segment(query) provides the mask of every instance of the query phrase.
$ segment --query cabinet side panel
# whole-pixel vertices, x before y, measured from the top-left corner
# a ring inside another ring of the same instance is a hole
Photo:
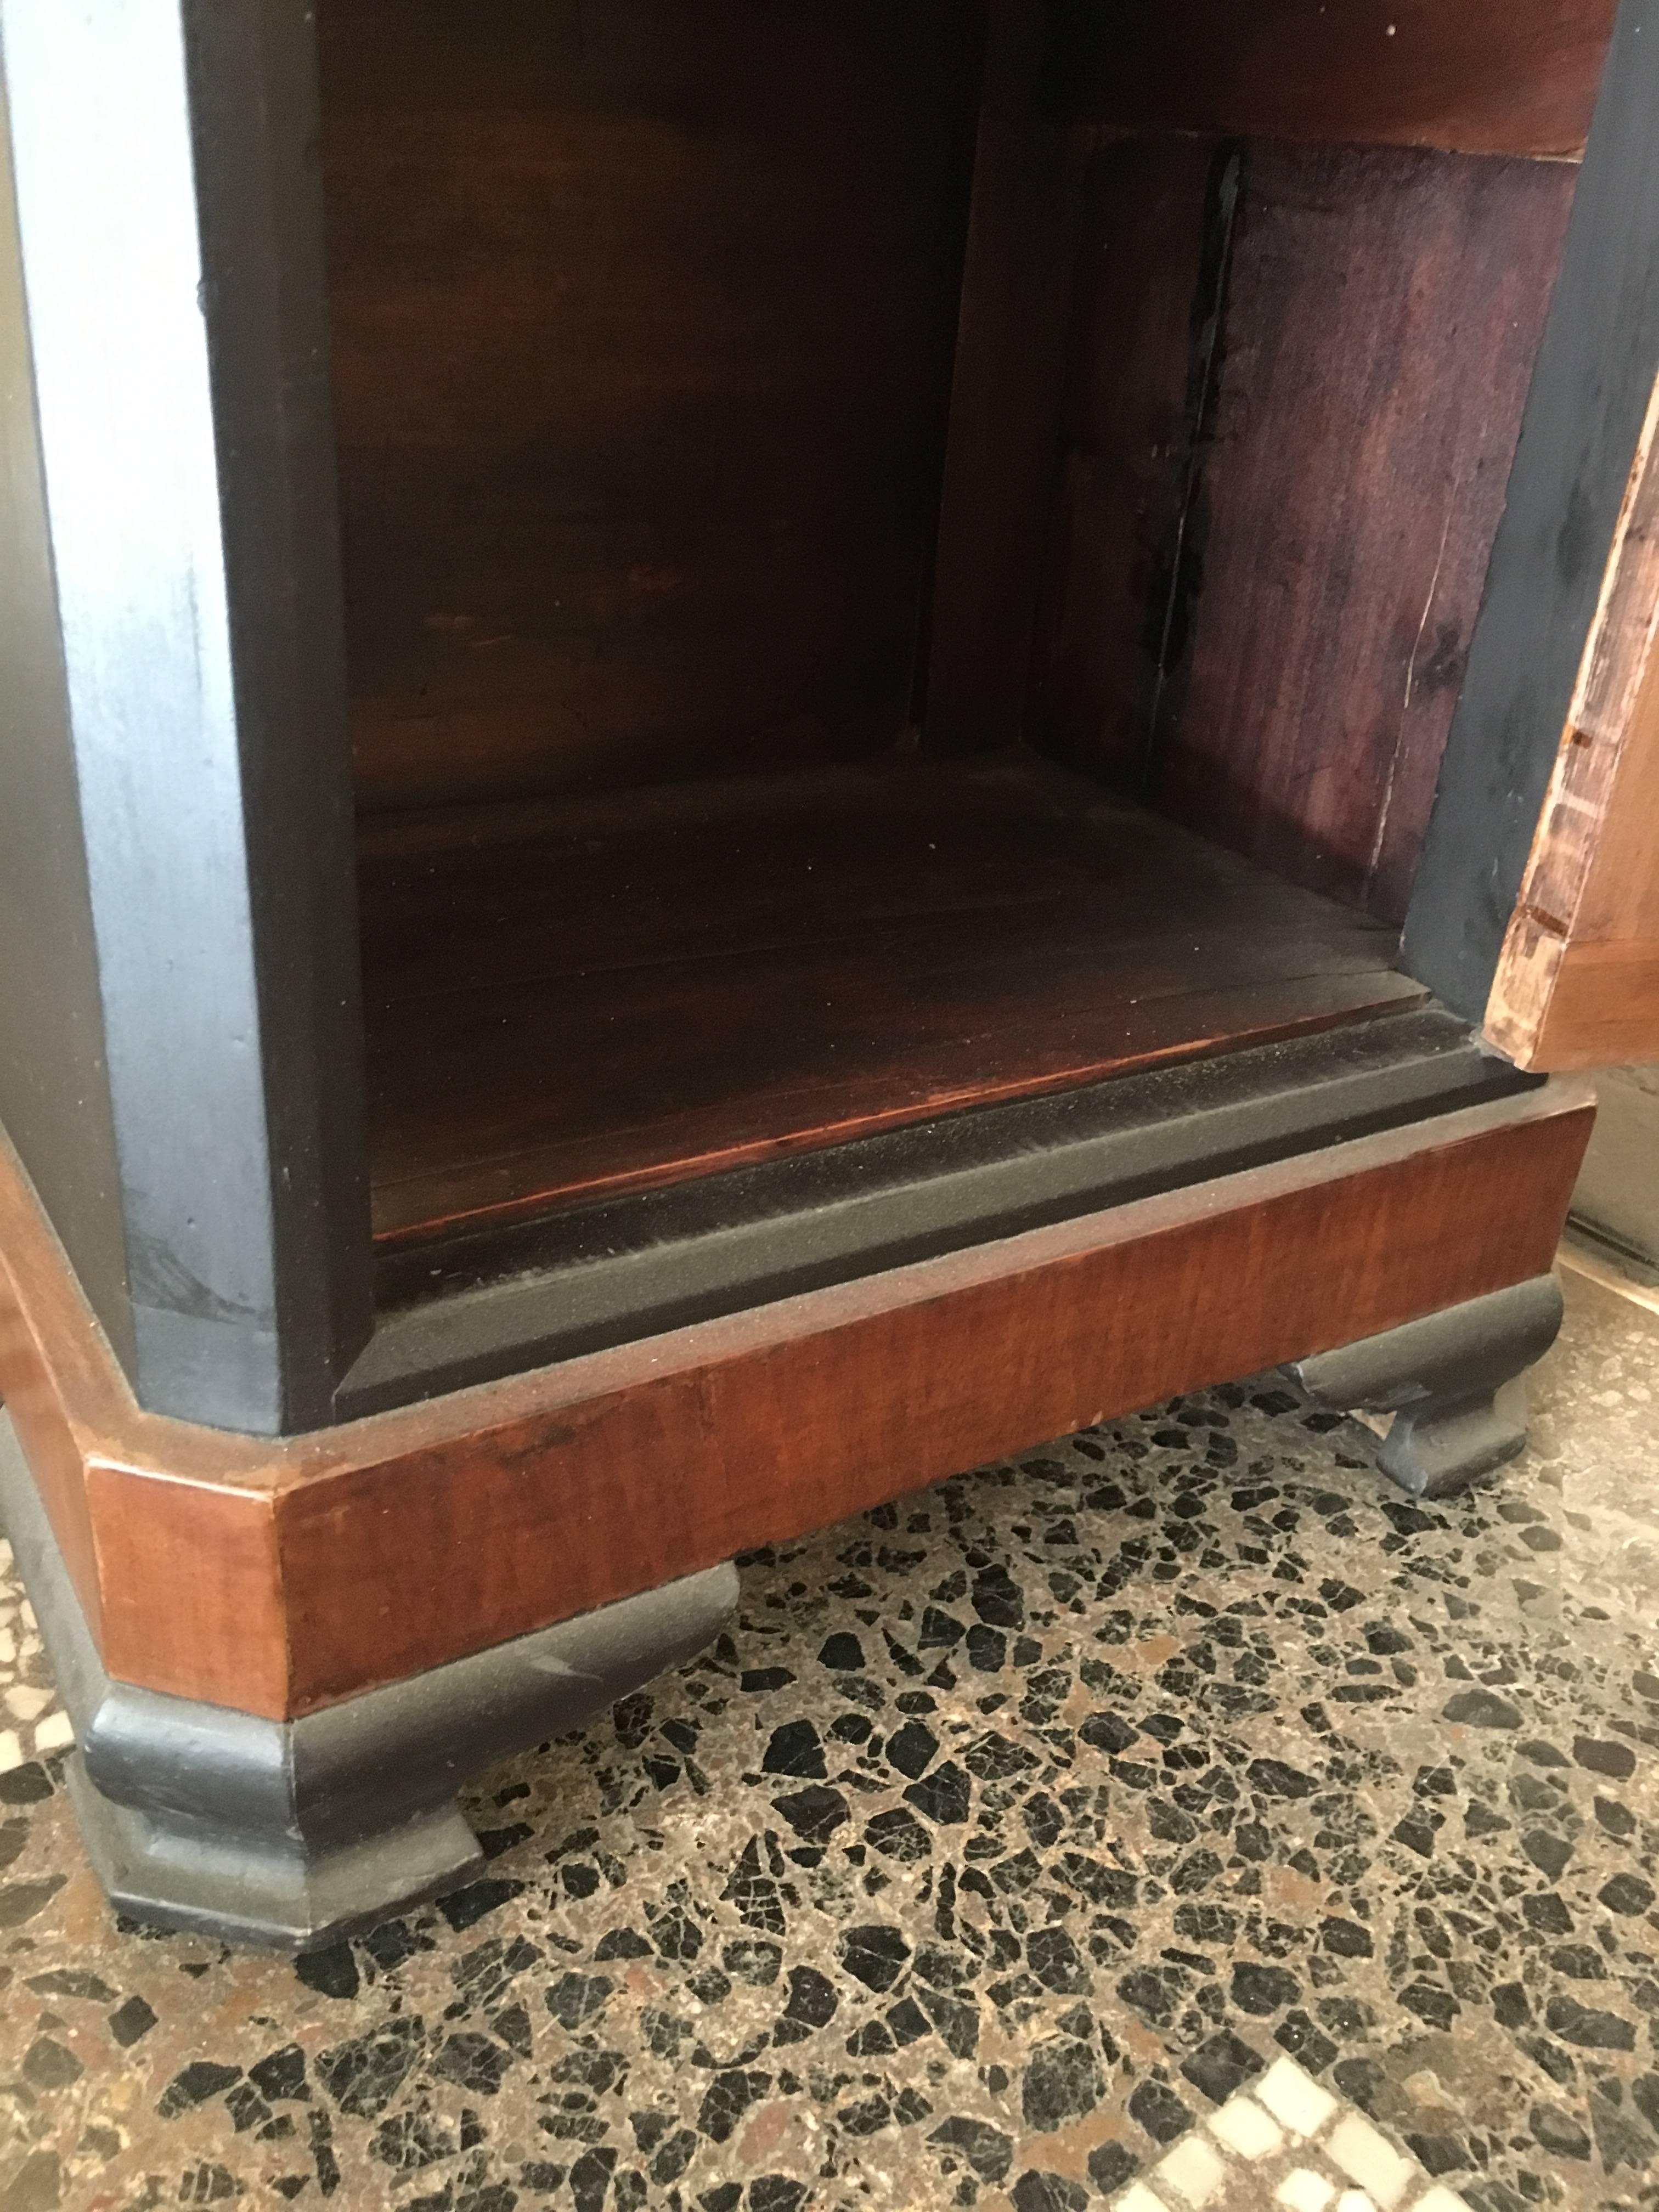
[[[1659,99],[1659,0],[1624,0],[1569,226],[1565,256],[1532,386],[1462,697],[1453,725],[1404,939],[1404,963],[1464,1018],[1481,1018],[1521,888],[1596,617],[1659,367],[1659,137],[1651,123]]]
[[[36,411],[103,1015],[131,1289],[139,1399],[151,1411],[265,1434],[327,1419],[335,1376],[367,1335],[370,1316],[343,714],[328,621],[331,497],[319,315],[284,289],[304,285],[307,216],[317,232],[311,25],[304,0],[156,0],[64,9],[0,0],[15,156],[18,235],[36,379]]]
[[[0,714],[0,1122],[12,1139],[123,1367],[131,1372],[134,1352],[119,1187],[92,920],[40,470],[33,376],[18,249],[4,86],[0,82],[0,671],[3,671],[3,708]]]

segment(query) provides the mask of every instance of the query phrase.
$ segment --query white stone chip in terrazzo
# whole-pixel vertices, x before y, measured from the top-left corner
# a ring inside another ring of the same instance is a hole
[[[75,1741],[73,1722],[66,1712],[60,1711],[51,1715],[35,1728],[33,1741],[35,1754],[40,1757],[70,1748]]]
[[[1229,2100],[1207,2122],[1209,2132],[1225,2147],[1242,2158],[1257,2160],[1282,2148],[1285,2136],[1278,2124],[1254,2098],[1241,2093]]]
[[[1307,2137],[1317,2133],[1337,2112],[1338,2100],[1315,2081],[1293,2061],[1286,2057],[1276,2061],[1254,2088],[1255,2096],[1292,2136]]]
[[[1357,2112],[1347,2115],[1333,2131],[1325,2147],[1330,2158],[1386,2212],[1393,2212],[1417,2172],[1412,2161],[1399,2153],[1371,2124]],[[1340,2212],[1365,2212],[1365,2208],[1344,2197]]]
[[[1169,2212],[1162,2198],[1143,2183],[1136,2182],[1117,2201],[1115,2212]]]
[[[36,1720],[54,1700],[52,1690],[19,1684],[10,1688],[4,1693],[4,1704],[14,1717],[26,1722]]]
[[[8,1772],[24,1763],[24,1755],[18,1733],[14,1730],[0,1731],[0,1773]]]
[[[1202,2136],[1194,2133],[1182,2141],[1156,2168],[1155,2179],[1164,2194],[1173,2190],[1194,2212],[1202,2212],[1225,2186],[1229,2178],[1228,2168]]]
[[[1358,2112],[1331,2095],[1289,2058],[1280,2058],[1249,2091],[1240,2090],[1164,2155],[1152,2174],[1156,2191],[1138,2181],[1117,2199],[1114,2212],[1255,2212],[1268,2189],[1279,2212],[1470,2212],[1466,2201],[1442,2184],[1430,2184],[1417,2166]],[[1291,2151],[1279,2122],[1301,2143],[1300,2163],[1285,2166],[1299,2154]],[[1210,2145],[1212,2136],[1231,2155],[1224,2161]]]
[[[1276,2193],[1275,2203],[1289,2212],[1327,2212],[1336,2194],[1334,2185],[1307,2167],[1298,2167],[1285,2177]]]

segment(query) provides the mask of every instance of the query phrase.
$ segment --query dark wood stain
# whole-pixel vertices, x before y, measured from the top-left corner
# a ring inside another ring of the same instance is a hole
[[[376,1230],[381,1240],[416,1237],[839,1141],[879,1127],[1321,1027],[1420,995],[1393,972],[1394,933],[1304,894],[1058,769],[1021,757],[975,768],[898,764],[592,800],[476,824],[447,820],[370,840],[362,878]]]
[[[325,0],[320,16],[330,282],[358,793],[371,809],[860,757],[891,746],[908,723],[926,564],[936,520],[981,63],[977,13],[951,0],[704,0],[694,9],[671,0],[504,0],[459,11],[447,0]]]
[[[1360,143],[1396,143],[1474,153],[1573,156],[1584,146],[1612,31],[1616,0],[1133,0],[1108,8],[1097,0],[1055,0],[1063,33],[1055,63],[1056,86],[1068,112],[1117,125]]]
[[[925,748],[933,755],[997,750],[1021,734],[1048,512],[1054,493],[1066,351],[1084,164],[1076,141],[1060,128],[1044,101],[1048,13],[1044,0],[989,0],[983,91],[955,365],[921,717]]]
[[[1229,279],[1223,355],[1211,437],[1202,461],[1201,582],[1177,717],[1160,736],[1164,763],[1157,798],[1180,818],[1298,881],[1401,919],[1423,841],[1565,234],[1576,173],[1561,165],[1395,151],[1253,147]]]
[[[1561,246],[1577,172],[1562,164],[1253,143],[1245,151],[1222,301],[1209,296],[1219,267],[1205,243],[1217,172],[1198,141],[1110,145],[1096,156],[1079,348],[1067,417],[1066,492],[1037,661],[1042,748],[1131,786],[1144,747],[1149,797],[1181,820],[1297,881],[1398,921],[1409,897]],[[1181,444],[1193,430],[1194,351],[1217,304],[1222,315],[1211,392],[1194,455]],[[1118,251],[1146,207],[1151,250]]]
[[[1167,647],[1173,581],[1192,454],[1194,385],[1201,380],[1205,330],[1216,301],[1206,281],[1206,210],[1218,150],[1211,141],[1162,135],[1121,140],[1098,149],[1088,163],[1066,380],[1054,526],[1031,666],[1030,736],[1048,753],[1129,793],[1144,790],[1159,667]]]

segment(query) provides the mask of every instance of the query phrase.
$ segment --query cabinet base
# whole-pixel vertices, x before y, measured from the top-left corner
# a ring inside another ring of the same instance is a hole
[[[1373,1455],[1382,1474],[1413,1497],[1448,1497],[1522,1452],[1528,1435],[1525,1371],[1551,1347],[1562,1323],[1562,1293],[1553,1276],[1546,1275],[1287,1367],[1286,1372],[1316,1404],[1334,1411],[1394,1413],[1394,1421]]]
[[[461,1885],[475,1872],[483,1859],[476,1837],[454,1803],[381,1833],[323,1849],[290,1835],[262,1835],[178,1814],[162,1816],[116,1802],[96,1789],[78,1753],[68,1761],[68,1785],[89,1861],[112,1906],[149,1924],[210,1934],[227,1942],[301,1952],[343,1940],[407,1907]]]
[[[720,1628],[737,1601],[737,1572],[726,1564],[285,1723],[110,1680],[101,1665],[9,1418],[0,1413],[0,1522],[10,1536],[80,1747],[69,1761],[70,1788],[93,1866],[116,1906],[146,1922],[299,1952],[325,1946],[468,1879],[483,1854],[455,1800],[459,1785],[499,1758],[575,1729],[656,1674],[696,1654]]]

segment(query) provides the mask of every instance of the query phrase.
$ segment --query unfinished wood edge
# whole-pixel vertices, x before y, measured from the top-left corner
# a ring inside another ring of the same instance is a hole
[[[1565,940],[1557,931],[1543,928],[1536,916],[1518,908],[1506,934],[1483,1026],[1485,1039],[1527,1072],[1539,1072],[1547,1015],[1559,975]]]
[[[1536,1026],[1525,1040],[1528,1057],[1522,1064],[1541,1072],[1613,1067],[1652,1058],[1656,1007],[1659,1007],[1659,939],[1575,942],[1554,948],[1547,998]]]
[[[1637,445],[1569,717],[1578,742],[1622,744],[1646,677],[1659,620],[1659,380],[1656,380]],[[1607,772],[1604,752],[1595,764],[1604,779]]]
[[[1624,769],[1644,738],[1651,748],[1659,726],[1659,380],[1655,383],[1632,463],[1570,707],[1516,903],[1504,939],[1486,1007],[1483,1033],[1522,1066],[1543,1071],[1593,1065],[1594,1049],[1555,1002],[1567,960],[1574,957],[1585,898]]]

